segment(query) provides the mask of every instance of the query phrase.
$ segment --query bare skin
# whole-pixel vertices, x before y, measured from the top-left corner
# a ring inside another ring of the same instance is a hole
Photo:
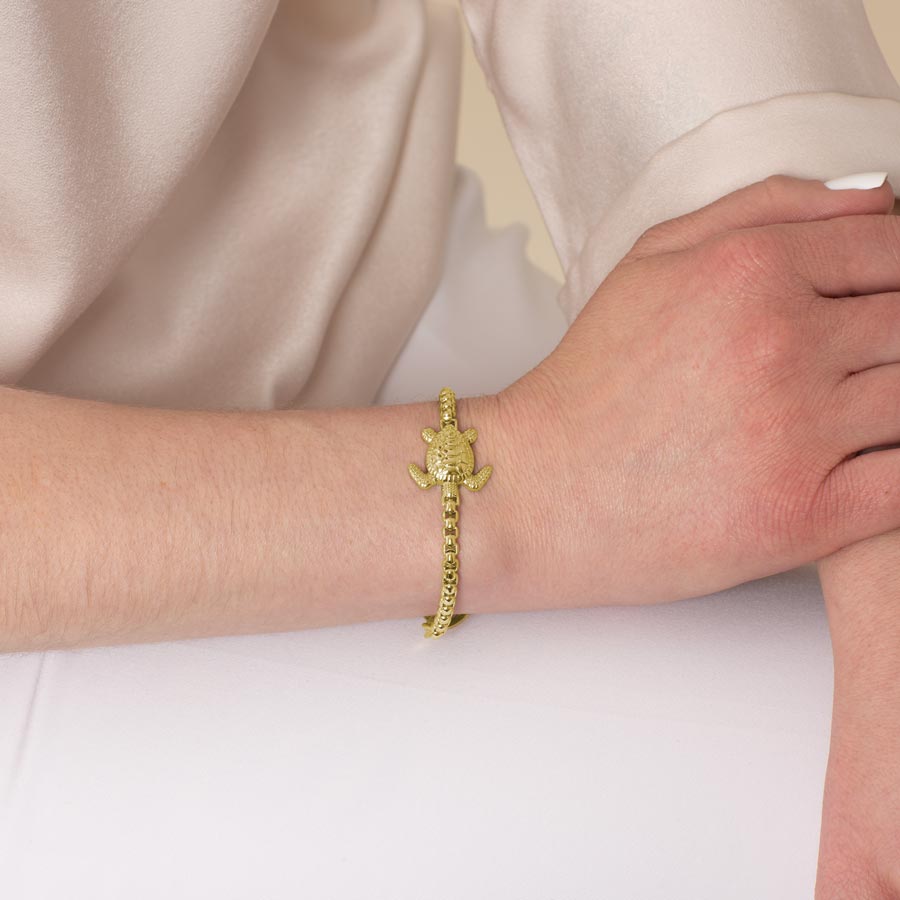
[[[895,900],[900,896],[900,604],[897,575],[900,566],[900,533],[884,535],[851,547],[819,563],[834,648],[835,674],[831,747],[826,775],[816,900]]]

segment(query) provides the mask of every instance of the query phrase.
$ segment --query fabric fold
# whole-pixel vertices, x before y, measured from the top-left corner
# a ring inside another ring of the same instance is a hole
[[[141,4],[37,4],[23,0],[9,0],[0,6],[0,117],[6,125],[0,134],[0,383],[16,383],[99,295],[160,213],[183,177],[197,164],[240,91],[277,5],[276,0],[179,3],[157,0]]]

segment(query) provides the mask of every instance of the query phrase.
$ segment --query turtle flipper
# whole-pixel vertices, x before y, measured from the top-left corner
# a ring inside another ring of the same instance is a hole
[[[436,484],[436,480],[432,474],[424,471],[414,463],[408,464],[408,472],[412,478],[420,488],[428,488]]]
[[[492,465],[486,465],[481,469],[466,478],[463,482],[467,488],[473,491],[477,491],[481,489],[488,480],[492,472]]]
[[[426,427],[422,429],[421,435],[424,441],[430,444],[434,439],[437,435],[437,432],[433,429],[429,427]]]
[[[476,441],[477,437],[477,428],[468,428],[463,432],[462,436],[470,445]]]

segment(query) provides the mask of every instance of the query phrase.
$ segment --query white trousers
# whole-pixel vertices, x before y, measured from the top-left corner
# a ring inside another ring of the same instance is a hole
[[[706,598],[661,606],[473,616],[441,641],[424,641],[419,618],[267,635],[0,656],[0,896],[20,900],[183,900],[202,898],[272,900],[529,900],[607,898],[792,899],[812,896],[829,731],[832,672],[827,626],[814,569],[806,567]],[[463,395],[500,389],[548,355],[566,329],[553,282],[525,262],[523,229],[488,232],[483,223],[479,183],[461,169],[444,280],[381,391],[379,403],[433,398],[446,382]]]

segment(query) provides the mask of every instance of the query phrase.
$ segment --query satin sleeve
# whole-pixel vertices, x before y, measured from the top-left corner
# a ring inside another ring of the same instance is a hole
[[[646,227],[703,205],[731,191],[773,173],[824,179],[860,171],[887,170],[894,183],[900,182],[900,89],[875,39],[862,3],[854,0],[756,0],[687,0],[666,4],[643,0],[460,0],[477,57],[495,97],[516,155],[534,192],[566,277],[557,300],[570,323],[602,281]]]

